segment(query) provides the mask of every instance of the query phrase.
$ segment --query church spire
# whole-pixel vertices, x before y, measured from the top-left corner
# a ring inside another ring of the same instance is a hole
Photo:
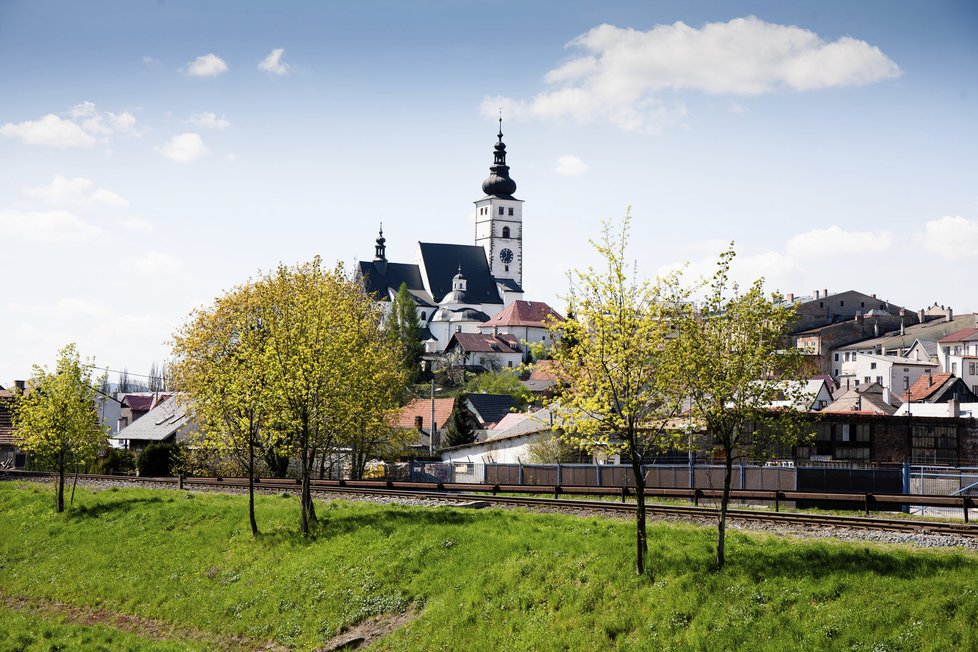
[[[386,261],[386,248],[385,244],[386,240],[383,235],[382,221],[379,230],[379,235],[375,242],[376,242],[375,249],[375,260],[382,261]]]
[[[509,167],[506,163],[506,147],[502,139],[503,135],[501,127],[502,118],[500,112],[499,123],[499,129],[497,135],[498,140],[494,147],[494,155],[493,164],[490,168],[490,176],[486,178],[481,187],[486,195],[508,199],[512,199],[517,187],[515,181],[509,177]]]

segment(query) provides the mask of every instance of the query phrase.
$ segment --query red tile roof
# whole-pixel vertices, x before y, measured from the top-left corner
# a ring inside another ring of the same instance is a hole
[[[122,401],[124,405],[128,406],[133,410],[143,412],[148,412],[159,404],[170,398],[172,394],[168,393],[160,393],[158,394],[129,394],[125,395]]]
[[[426,430],[430,429],[432,404],[430,399],[417,399],[404,406],[398,414],[395,426],[399,428],[411,429],[415,427],[415,418],[419,416],[422,418],[422,429]],[[449,418],[455,403],[455,398],[434,398],[435,420],[438,429],[442,429]]]
[[[925,374],[918,378],[903,397],[903,401],[923,401],[944,386],[946,382],[955,376],[945,373],[936,373],[934,374]]]
[[[491,327],[524,326],[546,328],[551,321],[564,321],[564,318],[546,303],[517,300],[512,303],[490,320],[481,325],[481,327]]]
[[[946,343],[978,340],[978,328],[966,328],[950,334],[945,337],[937,341],[940,343]]]
[[[528,380],[535,381],[554,381],[555,379],[551,371],[553,367],[553,360],[538,360],[533,366]]]
[[[446,351],[451,349],[455,343],[466,353],[480,352],[495,353],[518,353],[522,352],[516,337],[510,334],[491,335],[478,333],[455,333],[446,347]]]

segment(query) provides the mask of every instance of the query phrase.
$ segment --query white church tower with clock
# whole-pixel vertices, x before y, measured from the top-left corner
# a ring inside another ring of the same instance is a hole
[[[484,248],[492,275],[508,298],[522,298],[523,251],[522,214],[523,201],[515,198],[516,183],[509,175],[509,168],[506,162],[506,147],[502,140],[501,121],[500,117],[498,139],[494,147],[494,159],[489,175],[481,185],[485,196],[476,202],[475,244]]]

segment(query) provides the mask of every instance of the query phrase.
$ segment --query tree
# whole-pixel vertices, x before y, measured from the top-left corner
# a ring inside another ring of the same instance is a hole
[[[280,265],[276,272],[262,279],[256,286],[269,334],[267,357],[268,379],[276,404],[276,424],[285,435],[299,464],[302,532],[307,535],[316,519],[310,483],[316,458],[332,453],[338,445],[367,430],[380,431],[380,424],[388,424],[398,407],[398,400],[404,391],[405,374],[395,349],[383,335],[381,327],[382,308],[368,295],[362,283],[346,275],[340,265],[325,270],[318,257],[311,262],[291,267]]]
[[[386,331],[391,338],[396,341],[400,351],[401,364],[408,370],[412,381],[416,382],[420,380],[421,374],[421,362],[424,351],[424,346],[420,339],[420,324],[417,309],[417,304],[408,289],[406,283],[402,283],[392,302],[390,314],[388,318]]]
[[[117,391],[120,393],[127,393],[134,391],[132,383],[129,377],[128,368],[124,368],[118,375]]]
[[[271,426],[272,414],[276,406],[268,377],[267,363],[269,332],[256,288],[252,285],[245,285],[232,290],[216,300],[212,307],[197,310],[189,321],[174,336],[176,363],[173,367],[175,385],[183,394],[181,399],[189,402],[198,426],[194,447],[205,454],[212,452],[233,456],[248,475],[249,521],[253,536],[259,532],[254,509],[254,485],[259,462],[263,456],[274,458],[280,441],[279,433]],[[154,364],[151,377],[155,371],[162,385],[162,376]]]
[[[465,395],[461,394],[455,400],[452,411],[444,428],[445,439],[444,445],[448,447],[461,446],[476,442],[475,423],[475,418],[465,405]]]
[[[800,350],[786,344],[789,328],[795,317],[794,308],[783,303],[778,296],[764,296],[763,279],[758,279],[742,295],[737,284],[729,281],[729,269],[735,254],[732,247],[722,254],[698,315],[687,311],[678,327],[679,357],[683,362],[690,394],[692,418],[708,430],[710,445],[723,455],[724,481],[719,515],[716,555],[717,568],[722,568],[725,560],[725,529],[731,483],[733,461],[745,450],[763,450],[775,444],[797,442],[802,421],[796,409],[773,409],[775,402],[795,403],[803,357]]]
[[[574,301],[567,320],[550,326],[551,330],[563,334],[551,353],[551,372],[556,382],[553,397],[547,404],[555,413],[564,440],[588,452],[620,453],[629,459],[636,493],[636,574],[644,574],[647,551],[645,485],[642,464],[672,446],[677,433],[669,427],[682,408],[683,388],[675,355],[676,344],[672,329],[677,314],[688,305],[686,292],[680,288],[677,274],[651,282],[638,280],[636,270],[630,269],[626,258],[630,219],[627,214],[619,231],[609,222],[604,222],[601,242],[591,242],[603,261],[603,268],[572,272]]]
[[[154,362],[151,366],[148,376],[148,390],[152,392],[161,392],[167,390],[167,369],[165,364],[158,365]]]
[[[102,380],[92,378],[92,364],[82,364],[76,346],[72,343],[59,350],[55,371],[51,373],[39,366],[34,367],[34,378],[28,391],[19,392],[13,419],[15,437],[20,447],[38,462],[54,469],[58,475],[55,491],[57,512],[64,512],[64,486],[66,469],[94,459],[100,450],[108,447],[108,431],[99,421],[96,402],[101,399],[97,389]]]
[[[517,402],[520,409],[524,409],[532,400],[532,394],[520,381],[516,373],[508,369],[502,369],[496,373],[488,372],[476,375],[465,384],[464,389],[465,393],[482,393],[511,395]]]

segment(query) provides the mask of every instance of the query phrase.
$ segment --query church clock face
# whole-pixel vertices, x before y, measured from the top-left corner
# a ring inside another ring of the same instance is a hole
[[[510,264],[513,260],[514,256],[512,251],[508,248],[504,248],[499,252],[499,257],[502,263],[506,264]]]

